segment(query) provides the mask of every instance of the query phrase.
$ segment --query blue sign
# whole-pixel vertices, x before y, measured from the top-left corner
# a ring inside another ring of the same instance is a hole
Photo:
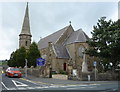
[[[94,60],[93,65],[96,66],[97,64],[96,60],[95,62]]]
[[[37,61],[37,66],[44,66],[45,64],[45,59],[41,58],[38,58]]]

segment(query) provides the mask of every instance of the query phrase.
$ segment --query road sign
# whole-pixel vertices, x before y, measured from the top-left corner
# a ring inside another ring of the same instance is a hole
[[[45,64],[45,59],[41,58],[38,58],[37,61],[37,66],[44,66]]]
[[[73,76],[77,76],[77,70],[75,69],[73,69]]]
[[[93,66],[96,66],[97,64],[97,62],[95,60],[93,63]]]

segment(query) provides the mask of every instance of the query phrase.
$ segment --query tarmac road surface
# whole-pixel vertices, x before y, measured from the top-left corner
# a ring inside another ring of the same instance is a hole
[[[57,92],[54,90],[62,90],[62,92],[65,91],[65,92],[68,91],[70,92],[70,90],[74,90],[75,91],[79,90],[79,92],[85,92],[83,91],[91,92],[89,91],[94,92],[94,91],[97,92],[120,92],[118,87],[119,83],[118,81],[80,81],[64,80],[54,79],[50,78],[52,79],[46,78],[39,78],[28,76],[28,78],[22,77],[24,78],[10,78],[6,76],[5,75],[3,72],[2,76],[2,80],[1,82],[2,86],[2,90],[3,92],[9,90],[11,90],[11,92],[18,91],[16,90],[21,90],[23,92],[27,92],[25,91],[29,92],[44,91],[51,90]]]

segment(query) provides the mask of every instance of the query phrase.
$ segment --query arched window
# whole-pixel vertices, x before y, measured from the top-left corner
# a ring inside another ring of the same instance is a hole
[[[78,54],[82,59],[84,54],[85,48],[82,46],[80,46],[78,50]]]

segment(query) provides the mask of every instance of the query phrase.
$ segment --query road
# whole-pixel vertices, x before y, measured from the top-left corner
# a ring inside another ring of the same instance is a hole
[[[0,82],[3,82],[2,81],[2,66],[0,64]],[[0,92],[2,91],[2,84],[0,83]]]
[[[97,82],[93,81],[89,81],[91,82],[85,81],[79,81],[63,80],[54,80],[53,82],[53,79],[45,79],[45,78],[40,80],[40,78],[36,78],[36,80],[34,77],[34,80],[27,79],[23,77],[24,78],[10,78],[6,76],[3,73],[2,76],[2,83],[1,81],[2,86],[2,90],[27,90],[31,92],[32,89],[33,91],[34,92],[34,90],[40,90],[38,91],[43,90],[41,91],[46,90],[67,90],[65,91],[70,90],[82,90],[81,92],[84,90],[95,90],[97,92],[119,92],[118,89],[118,82],[116,81],[95,81]]]

